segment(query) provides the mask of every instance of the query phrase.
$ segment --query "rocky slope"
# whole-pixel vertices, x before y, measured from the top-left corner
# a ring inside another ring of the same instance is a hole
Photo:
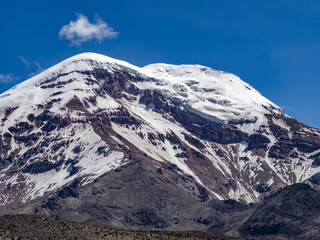
[[[314,187],[319,186],[320,158],[320,131],[305,125],[289,117],[277,106],[265,98],[248,84],[232,74],[197,65],[181,65],[153,64],[142,68],[98,54],[86,53],[68,59],[0,95],[0,191],[1,213],[7,212],[10,206],[15,211],[38,212],[44,214],[68,215],[85,219],[97,218],[119,226],[139,228],[179,229],[183,230],[198,229],[207,230],[213,222],[227,219],[226,213],[213,207],[208,203],[222,204],[218,200],[234,199],[242,203],[258,203],[267,196],[281,188],[296,183],[306,182]],[[239,203],[232,211],[234,224],[239,227],[255,209]],[[207,212],[203,208],[212,210]]]
[[[239,229],[240,234],[244,236],[249,236],[288,237],[300,239],[310,239],[319,238],[320,234],[320,205],[318,200],[320,196],[320,192],[313,189],[308,185],[304,184],[294,184],[278,191],[267,198],[257,206],[256,210],[253,213],[248,219]]]
[[[48,239],[84,239],[88,240],[90,239],[95,240],[99,239],[118,240],[161,240],[163,239],[170,240],[240,240],[245,238],[231,237],[198,232],[181,232],[139,231],[134,231],[112,228],[98,222],[85,222],[87,223],[72,222],[55,218],[41,217],[33,215],[17,215],[13,216],[6,216],[0,217],[0,239],[39,239],[43,240]]]

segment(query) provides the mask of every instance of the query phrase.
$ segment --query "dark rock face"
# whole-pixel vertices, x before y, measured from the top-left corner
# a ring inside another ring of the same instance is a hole
[[[124,221],[125,224],[128,225],[148,227],[153,227],[157,229],[162,229],[166,227],[168,227],[169,224],[166,223],[165,220],[164,220],[158,216],[157,215],[154,210],[148,208],[144,208],[142,209],[141,209],[137,212],[132,214],[131,216],[127,216]]]
[[[222,200],[224,201],[218,200],[212,200],[209,202],[209,206],[217,211],[223,212],[223,213],[242,212],[247,210],[251,208],[252,206],[245,204],[240,203],[232,199],[228,199],[230,200]]]
[[[15,134],[19,134],[29,131],[33,128],[33,126],[27,122],[20,122],[14,126],[8,128],[10,129],[8,129],[11,133]]]
[[[69,109],[85,112],[87,112],[87,111],[83,104],[78,98],[79,97],[74,96],[66,105]]]
[[[98,94],[103,94],[103,92],[111,96],[116,98],[120,98],[124,96],[123,92],[128,93],[137,96],[139,92],[137,88],[130,82],[134,82],[141,81],[139,78],[127,72],[118,70],[113,74],[108,71],[104,69],[101,69],[97,68],[94,71],[90,72],[86,72],[86,74],[90,74],[94,75],[98,82],[102,82],[103,83],[102,88],[97,90]]]
[[[312,163],[313,166],[318,167],[320,166],[320,157],[318,157],[314,159]]]
[[[240,228],[240,234],[247,236],[268,236],[306,238],[313,238],[319,235],[320,224],[316,223],[318,218],[320,215],[320,204],[318,200],[320,196],[319,192],[313,189],[309,185],[303,184],[294,184],[283,189],[272,195],[259,205],[257,209],[250,217]]]
[[[267,149],[266,148],[267,146],[270,142],[269,138],[265,137],[264,135],[258,134],[254,134],[249,137],[249,143],[247,149],[247,150],[251,150],[257,148]]]
[[[52,197],[48,199],[45,204],[41,205],[41,207],[48,210],[53,211],[60,208],[61,206],[60,207],[58,203],[57,202],[57,198],[54,198]],[[38,212],[38,210],[34,210],[37,212]]]
[[[262,193],[271,191],[271,188],[268,186],[264,184],[259,184],[256,189],[257,192]]]
[[[318,173],[316,174],[307,180],[312,184],[315,185],[320,186],[320,173]]]
[[[67,198],[71,197],[73,198],[77,198],[79,195],[75,188],[72,187],[72,186],[69,186],[65,187],[61,190],[58,192],[58,196],[61,198]]]
[[[111,122],[117,123],[123,125],[127,125],[125,124],[132,125],[140,125],[140,122],[128,112],[128,110],[124,108],[118,108],[117,111],[111,112],[109,117]]]
[[[35,174],[42,173],[49,171],[53,169],[57,169],[58,167],[62,165],[63,162],[61,161],[53,163],[43,161],[43,162],[40,163],[38,162],[33,163],[25,167],[22,171],[22,172],[27,173]]]

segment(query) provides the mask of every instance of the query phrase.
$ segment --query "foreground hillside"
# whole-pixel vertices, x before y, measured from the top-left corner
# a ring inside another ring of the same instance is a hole
[[[244,238],[230,237],[226,236],[209,234],[197,232],[167,232],[153,231],[153,232],[125,230],[112,228],[95,223],[83,223],[67,221],[62,219],[31,215],[9,215],[0,217],[0,239],[37,239],[41,240],[50,239],[77,239],[96,240],[100,239],[119,240],[160,240],[164,239],[169,240],[189,240],[193,239],[198,240],[202,239],[207,240],[239,240]]]

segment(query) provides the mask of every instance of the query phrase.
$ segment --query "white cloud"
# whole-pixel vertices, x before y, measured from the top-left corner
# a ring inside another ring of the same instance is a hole
[[[98,16],[96,15],[94,23],[90,23],[87,17],[81,14],[77,14],[77,21],[70,21],[69,24],[62,27],[59,33],[60,39],[66,39],[70,41],[73,45],[80,46],[82,43],[94,40],[101,42],[106,39],[116,38],[119,33],[114,31],[115,30],[111,27]]]
[[[12,73],[8,73],[6,74],[0,74],[0,83],[11,83],[17,81],[15,80],[19,80],[19,77],[17,77],[13,74]]]

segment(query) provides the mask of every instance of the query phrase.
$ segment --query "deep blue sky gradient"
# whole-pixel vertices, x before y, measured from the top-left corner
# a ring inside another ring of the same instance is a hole
[[[20,79],[8,84],[0,83],[0,93],[22,80],[26,80],[31,73],[37,71],[36,62],[43,68],[47,68],[73,55],[83,52],[96,52],[127,61],[138,66],[143,66],[151,63],[162,62],[176,64],[199,64],[234,73],[257,89],[266,97],[284,109],[287,114],[306,124],[320,128],[320,113],[319,109],[320,99],[320,1],[302,0],[218,0],[210,0],[114,1],[79,0],[75,1],[38,1],[34,0],[24,1],[11,0],[2,2],[0,9],[0,74],[12,73]],[[80,47],[70,46],[68,41],[59,39],[58,33],[62,26],[77,18],[75,13],[83,13],[91,22],[96,14],[111,25],[119,34],[118,38],[104,41],[100,44],[96,42],[85,43]],[[31,63],[28,68],[19,57],[23,57]]]

